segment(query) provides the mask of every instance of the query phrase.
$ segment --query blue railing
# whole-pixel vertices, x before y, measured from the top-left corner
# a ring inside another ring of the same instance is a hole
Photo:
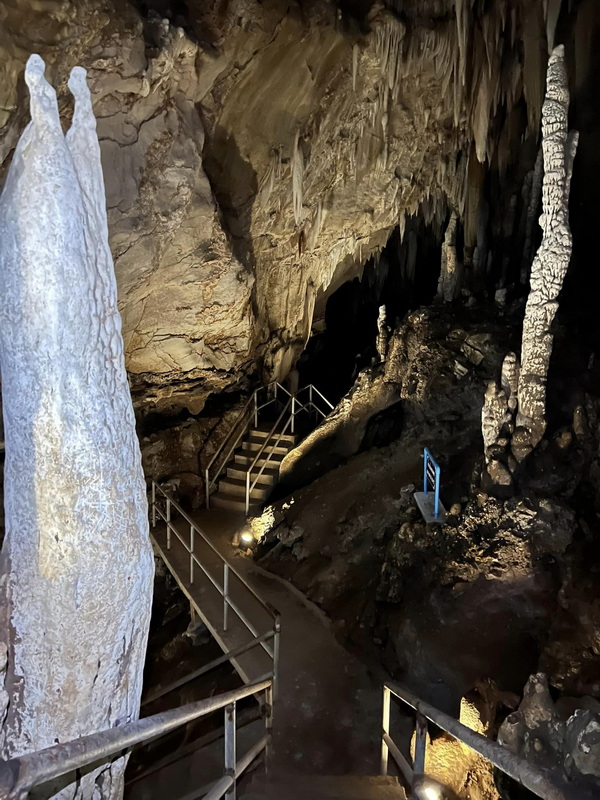
[[[439,501],[440,479],[440,467],[434,459],[426,446],[425,446],[423,460],[424,460],[423,473],[423,493],[427,495],[430,490],[434,493],[434,515],[437,520],[439,514]]]

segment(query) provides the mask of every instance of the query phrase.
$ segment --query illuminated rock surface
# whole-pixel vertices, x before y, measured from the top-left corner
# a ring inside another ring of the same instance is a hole
[[[3,730],[3,755],[14,756],[138,718],[147,632],[151,607],[153,567],[143,473],[125,367],[112,259],[108,245],[103,182],[95,124],[83,69],[74,69],[68,84],[76,100],[73,121],[66,138],[62,133],[55,92],[44,77],[44,62],[34,54],[27,63],[26,78],[31,97],[31,121],[18,143],[0,202],[1,253],[0,354],[6,445],[5,486],[6,536],[2,553],[2,580],[8,637],[8,669],[6,683],[10,703]],[[95,769],[55,796],[63,798],[121,797],[124,762],[120,761]]]

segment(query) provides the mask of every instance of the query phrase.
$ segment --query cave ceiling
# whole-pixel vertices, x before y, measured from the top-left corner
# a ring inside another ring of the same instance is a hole
[[[466,253],[475,243],[477,206],[484,164],[504,171],[528,134],[537,137],[547,45],[542,3],[501,0],[473,4],[436,0],[343,3],[254,0],[122,3],[115,0],[52,0],[43,4],[14,0],[0,8],[0,181],[28,114],[22,67],[31,51],[42,54],[67,119],[66,76],[75,63],[87,68],[103,155],[111,243],[116,269],[128,368],[137,409],[199,412],[211,394],[270,377],[283,377],[309,338],[315,305],[384,246],[392,230],[417,212],[440,231],[453,208],[464,224]]]

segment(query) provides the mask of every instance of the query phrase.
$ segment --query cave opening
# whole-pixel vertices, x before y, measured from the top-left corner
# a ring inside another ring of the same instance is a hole
[[[381,253],[367,261],[361,274],[348,279],[316,305],[313,333],[297,364],[300,386],[315,384],[335,405],[352,386],[358,372],[377,360],[376,340],[379,307],[385,304],[388,327],[395,328],[406,314],[422,305],[431,303],[435,295],[440,272],[442,238],[434,227],[425,223],[421,216],[407,218],[406,228],[402,236],[399,226],[395,227]]]

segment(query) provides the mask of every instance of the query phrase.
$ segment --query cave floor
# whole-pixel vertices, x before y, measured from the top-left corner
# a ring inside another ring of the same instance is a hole
[[[243,516],[222,510],[196,512],[191,516],[218,550],[258,592],[263,599],[271,603],[281,613],[281,637],[278,696],[274,716],[273,745],[274,769],[289,772],[324,774],[376,774],[378,770],[379,734],[381,725],[381,688],[379,682],[371,678],[365,666],[340,645],[326,617],[286,580],[273,575],[257,566],[231,543],[235,534],[245,523]],[[222,636],[222,600],[206,602],[210,596],[210,583],[196,574],[193,587],[188,583],[189,555],[174,536],[167,557],[182,589],[202,611],[205,618],[212,614],[211,626]],[[268,630],[268,617],[231,581],[232,596],[259,631]],[[195,551],[216,580],[221,577],[217,556],[204,544],[195,544]],[[242,666],[246,679],[255,679],[265,672],[263,661],[268,657],[258,648],[254,648],[265,658],[249,664],[247,657]],[[165,527],[159,524],[151,531],[161,550],[165,548]]]

